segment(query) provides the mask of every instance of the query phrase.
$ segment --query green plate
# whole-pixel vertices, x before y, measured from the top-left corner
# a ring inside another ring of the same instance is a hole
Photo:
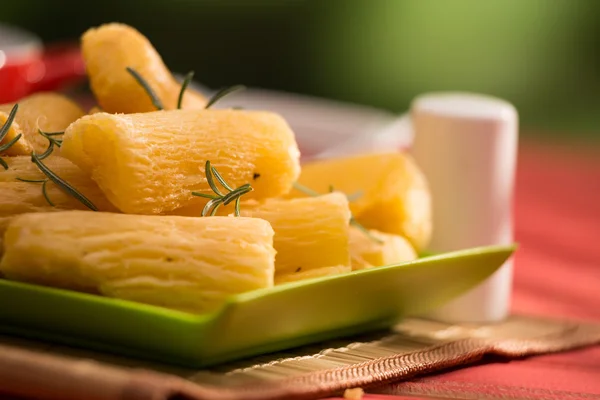
[[[208,314],[196,315],[120,300],[4,280],[0,279],[0,332],[197,368],[255,355],[390,326],[404,316],[418,314],[440,305],[476,285],[497,270],[514,252],[515,246],[477,248],[426,257],[406,263],[358,271],[342,275],[285,284],[272,288],[244,293],[230,297],[221,309]]]

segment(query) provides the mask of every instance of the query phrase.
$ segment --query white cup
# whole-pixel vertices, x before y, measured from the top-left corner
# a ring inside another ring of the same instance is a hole
[[[414,135],[411,151],[429,182],[432,195],[433,211],[433,235],[429,250],[436,252],[443,252],[479,246],[509,244],[513,242],[513,193],[518,135],[518,116],[514,107],[508,102],[492,97],[468,93],[430,93],[418,97],[413,101],[410,112]],[[512,283],[512,260],[510,260],[493,275],[474,289],[429,314],[431,318],[447,322],[491,322],[504,319],[509,314]]]

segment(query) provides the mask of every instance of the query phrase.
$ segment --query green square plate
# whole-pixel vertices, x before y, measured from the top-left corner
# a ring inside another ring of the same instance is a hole
[[[208,314],[196,315],[121,300],[16,282],[0,279],[0,332],[197,368],[255,355],[390,326],[404,316],[421,313],[441,304],[473,287],[497,270],[515,251],[515,246],[494,246],[476,248],[426,257],[407,263],[363,270],[341,275],[296,282],[231,296],[219,310]]]

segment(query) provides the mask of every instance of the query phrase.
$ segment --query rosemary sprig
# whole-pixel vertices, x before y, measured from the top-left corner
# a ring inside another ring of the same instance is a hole
[[[52,142],[50,142],[48,147],[43,153],[38,156],[39,160],[43,160],[50,156],[54,150],[54,143]]]
[[[198,192],[192,192],[192,195],[209,199],[202,212],[201,216],[214,216],[221,205],[227,205],[234,201],[235,201],[235,210],[234,215],[240,217],[240,197],[254,190],[250,184],[245,184],[235,189],[228,185],[224,179],[216,169],[217,168],[212,167],[210,161],[206,161],[205,166],[205,173],[208,184],[215,194],[214,195]],[[215,179],[229,192],[223,195],[223,193],[216,184]]]
[[[233,92],[246,89],[246,86],[242,85],[234,85],[236,86],[227,87],[220,90],[211,97],[207,103],[205,107],[205,110],[209,108],[213,105],[219,100],[225,96]]]
[[[18,104],[15,104],[12,108],[6,121],[0,129],[0,144],[8,133],[18,110]],[[0,153],[1,153],[7,150],[19,140],[22,136],[22,134],[18,134],[17,136],[7,143],[1,146],[0,147]],[[8,164],[0,157],[0,165],[6,170],[10,169],[9,168]]]
[[[53,172],[40,160],[39,156],[32,152],[31,159],[33,163],[35,163],[42,173],[51,181],[56,184],[59,188],[79,201],[88,208],[93,211],[98,211],[97,207],[87,198],[68,183],[61,178]]]
[[[157,110],[163,110],[164,108],[163,104],[149,84],[136,70],[130,67],[126,67],[127,72],[131,74],[135,80],[139,83],[149,96],[152,103]]]
[[[54,136],[62,135],[65,132],[45,132],[38,128],[38,133],[42,136],[46,138],[49,142],[48,148],[41,154],[37,157],[41,160],[45,160],[44,159],[51,155],[54,150],[54,146],[61,147],[63,142],[63,139],[55,139]]]
[[[12,108],[7,119],[5,123],[0,130],[0,141],[4,139],[4,138],[8,132],[13,122],[19,107],[16,103]]]
[[[64,139],[55,139],[54,136],[62,135],[65,133],[63,132],[45,132],[39,129],[38,128],[38,133],[44,137],[51,143],[55,145],[60,148],[62,146],[63,140]]]
[[[371,234],[371,232],[367,229],[355,219],[355,217],[351,214],[350,222],[349,223],[354,226],[366,235],[370,239],[380,244],[383,244],[383,241],[380,239]],[[335,191],[333,185],[329,185],[330,194],[331,193]]]
[[[53,136],[64,135],[65,132],[64,131],[56,132],[45,132],[38,129],[39,133],[43,135],[44,136]],[[62,143],[62,140],[61,141]]]
[[[350,222],[350,224],[357,228],[358,229],[365,234],[368,238],[377,243],[382,244],[384,243],[384,241],[374,236],[370,231],[357,221],[353,215],[351,215]]]
[[[48,193],[47,192],[47,184],[49,181],[49,179],[33,180],[35,179],[27,179],[16,177],[16,180],[24,182],[37,183],[42,183],[42,193],[46,201],[47,201],[50,206],[55,207],[55,205],[49,197]]]
[[[294,188],[308,195],[313,197],[320,196],[321,194],[297,182],[294,182],[293,185]]]
[[[182,84],[178,98],[177,107],[177,109],[181,109],[184,93],[188,86],[192,80],[194,75],[194,71],[190,71],[185,77],[182,83]]]
[[[18,134],[17,136],[10,141],[4,145],[0,146],[0,153],[7,150],[19,140],[22,136],[22,134]],[[0,157],[0,165],[6,170],[10,169],[9,168],[8,164]]]
[[[349,202],[355,201],[361,197],[362,197],[363,193],[362,191],[357,191],[357,192],[349,194],[346,196]]]
[[[368,229],[367,229],[355,219],[355,218],[351,213],[351,217],[349,223],[354,226],[366,235],[370,239],[379,244],[383,244],[383,241],[371,234]],[[293,185],[295,189],[296,189],[310,196],[320,196],[321,194],[305,186],[295,182]],[[329,191],[330,193],[335,191],[334,185],[329,185]],[[349,197],[353,195],[347,195],[348,200],[351,201]]]

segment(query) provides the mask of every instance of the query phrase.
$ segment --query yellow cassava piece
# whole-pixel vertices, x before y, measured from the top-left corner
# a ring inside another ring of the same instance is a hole
[[[125,213],[146,214],[157,214],[197,204],[201,210],[207,199],[192,196],[192,191],[214,194],[206,180],[204,168],[208,159],[231,187],[235,188],[249,182],[255,190],[244,197],[260,199],[279,196],[289,192],[300,171],[298,149],[293,133],[283,118],[270,112],[207,109],[209,110],[177,110],[130,114],[115,114],[101,113],[85,116],[74,123],[65,131],[62,154],[81,168],[95,180],[111,202]]]
[[[316,161],[303,165],[299,183],[319,193],[328,193],[330,186],[349,195],[357,194],[357,198],[350,201],[350,208],[357,221],[365,227],[383,232],[401,235],[407,238],[418,251],[424,249],[430,241],[432,228],[431,213],[431,196],[426,178],[410,155],[402,153],[387,153],[381,154],[373,153]],[[296,189],[289,194],[294,197],[303,197],[307,195]]]
[[[6,150],[0,153],[2,155],[12,156],[31,153],[33,149],[31,145],[24,135],[22,130],[17,122],[16,117],[11,124],[4,138],[0,143],[0,146],[4,145],[10,142],[15,139],[19,135],[21,135],[20,139],[13,144]],[[9,113],[7,113],[0,111],[0,127],[4,126],[8,122],[9,118]]]
[[[62,132],[73,122],[85,114],[83,110],[73,101],[61,94],[50,92],[42,92],[26,97],[18,102],[19,106],[15,119],[17,126],[23,134],[23,137],[7,151],[7,155],[29,155],[33,149],[38,154],[45,152],[44,151],[48,146],[48,140],[38,133],[38,128],[45,132]],[[14,104],[8,104],[0,105],[0,124],[3,123],[3,114],[8,115]],[[55,147],[54,154],[60,154],[60,149]],[[7,136],[3,142],[10,140]]]
[[[349,244],[353,270],[358,270],[368,268],[388,265],[415,260],[418,256],[409,241],[400,235],[388,234],[373,230],[369,230],[369,235],[354,226],[350,226],[350,237]]]
[[[176,109],[181,84],[176,81],[159,54],[147,38],[138,31],[130,26],[118,23],[111,23],[89,29],[82,37],[81,41],[83,54],[92,89],[99,104],[104,111],[111,113],[131,113],[155,111],[156,109],[145,90],[126,69],[130,67],[140,74],[153,90],[162,103],[165,109]],[[207,101],[202,95],[188,87],[183,98],[182,109],[203,109]]]
[[[112,297],[196,313],[207,312],[219,307],[225,298],[234,294],[272,286],[274,269],[273,231],[268,222],[257,218],[210,217],[202,218],[171,216],[143,216],[84,211],[60,212],[19,215],[11,220],[5,234],[4,255],[0,263],[0,272],[10,279],[80,291],[92,292]]]
[[[292,273],[302,272],[302,276],[308,276],[310,271],[327,267],[340,268],[344,270],[350,270],[350,258],[348,244],[348,232],[350,213],[346,196],[340,193],[334,193],[321,196],[308,198],[290,199],[270,199],[261,204],[253,205],[244,202],[241,208],[241,215],[245,216],[266,219],[275,230],[274,246],[277,252],[275,267],[276,276]]]

